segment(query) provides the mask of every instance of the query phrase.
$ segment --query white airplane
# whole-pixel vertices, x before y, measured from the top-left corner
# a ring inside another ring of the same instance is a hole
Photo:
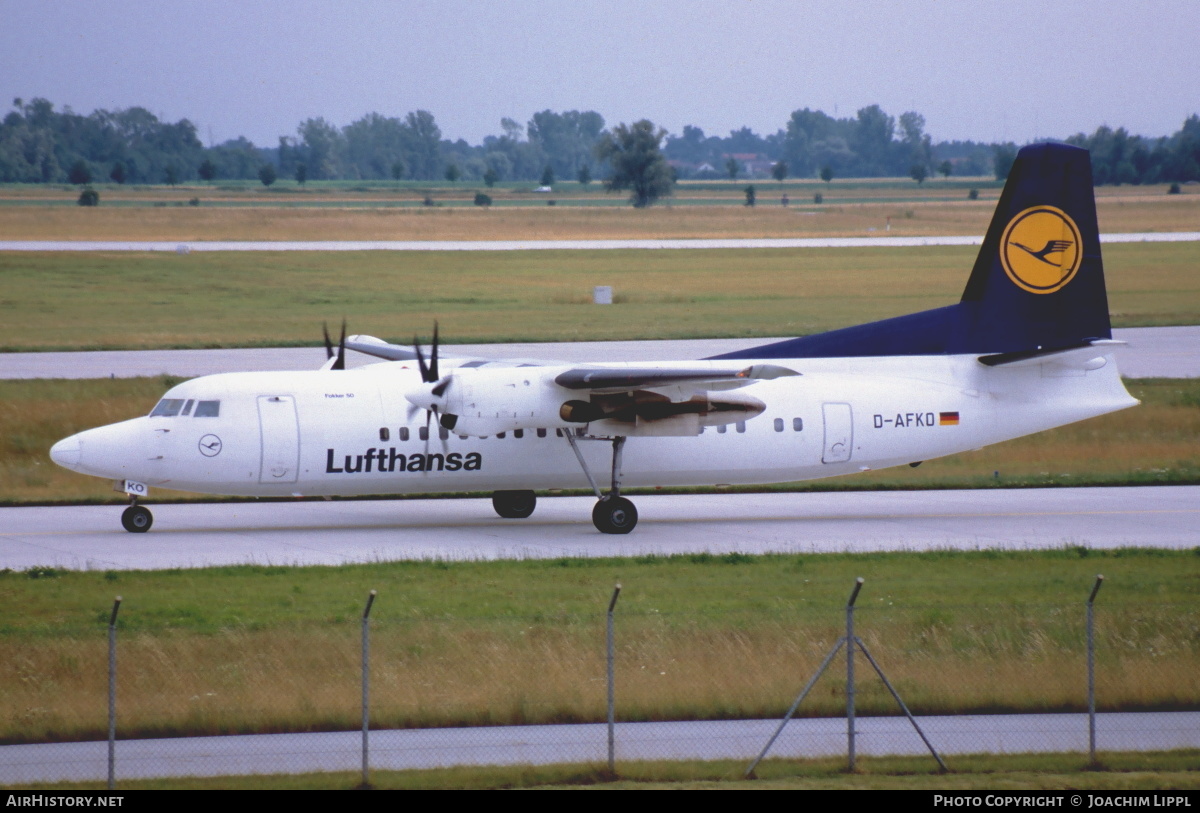
[[[772,483],[820,478],[922,461],[980,447],[1133,406],[1114,362],[1089,155],[1079,148],[1046,144],[1021,149],[959,304],[695,361],[574,365],[438,358],[436,326],[428,363],[421,351],[343,332],[336,353],[326,334],[327,363],[316,371],[220,374],[193,379],[171,389],[147,416],[82,432],[53,445],[52,460],[68,469],[109,479],[131,498],[121,522],[131,532],[146,532],[154,519],[140,500],[152,486],[221,495],[276,497],[493,491],[493,507],[502,518],[527,518],[536,508],[535,489],[590,487],[597,495],[592,521],[602,533],[629,533],[639,519],[633,503],[620,494],[622,487]],[[346,347],[388,360],[345,370]],[[605,492],[596,481],[601,471],[609,483]]]

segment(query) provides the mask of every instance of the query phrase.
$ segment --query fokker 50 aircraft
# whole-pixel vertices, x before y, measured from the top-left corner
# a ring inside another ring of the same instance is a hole
[[[214,494],[270,497],[490,491],[500,517],[526,518],[535,510],[535,489],[590,487],[598,496],[592,520],[602,533],[629,533],[638,521],[634,504],[620,494],[621,487],[768,483],[819,478],[921,461],[973,449],[1132,406],[1114,363],[1089,155],[1071,146],[1045,144],[1023,148],[1016,160],[960,302],[946,307],[693,361],[564,365],[438,358],[436,328],[429,354],[368,337],[343,338],[335,352],[326,334],[327,363],[318,371],[220,374],[193,379],[171,389],[147,416],[83,432],[56,443],[49,454],[60,466],[112,480],[131,500],[122,522],[131,533],[149,530],[153,516],[138,500],[152,486]],[[345,370],[346,347],[388,360]]]

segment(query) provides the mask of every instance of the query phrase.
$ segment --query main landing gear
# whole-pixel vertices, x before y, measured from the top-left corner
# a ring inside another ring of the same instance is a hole
[[[126,508],[122,515],[121,522],[126,531],[133,533],[145,533],[150,529],[153,523],[153,515],[148,509],[137,504],[137,498],[132,496],[130,506]]]
[[[534,512],[536,505],[536,496],[533,490],[518,490],[514,491],[497,491],[493,493],[492,502],[495,511],[501,518],[523,519],[529,517]]]
[[[593,524],[600,532],[608,534],[629,534],[638,522],[638,514],[633,502],[620,496],[620,480],[622,471],[623,449],[626,437],[618,436],[612,439],[613,449],[611,486],[608,494],[603,494],[598,487],[578,447],[576,439],[572,432],[567,432],[566,437],[598,499],[592,513]]]

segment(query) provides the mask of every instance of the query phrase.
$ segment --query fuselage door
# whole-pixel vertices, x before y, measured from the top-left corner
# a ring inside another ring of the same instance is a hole
[[[822,461],[827,464],[847,462],[851,459],[853,438],[852,415],[851,405],[844,403],[824,403],[823,408],[824,430],[824,443]]]
[[[298,476],[299,452],[299,441],[298,424],[294,397],[289,395],[258,396],[261,437],[261,452],[260,483],[295,483]]]

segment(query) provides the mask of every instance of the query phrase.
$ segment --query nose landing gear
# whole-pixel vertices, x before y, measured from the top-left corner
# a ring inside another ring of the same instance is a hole
[[[148,509],[137,504],[137,498],[132,496],[130,506],[126,508],[122,514],[121,521],[125,530],[131,533],[145,533],[150,529],[153,523],[153,515]]]

